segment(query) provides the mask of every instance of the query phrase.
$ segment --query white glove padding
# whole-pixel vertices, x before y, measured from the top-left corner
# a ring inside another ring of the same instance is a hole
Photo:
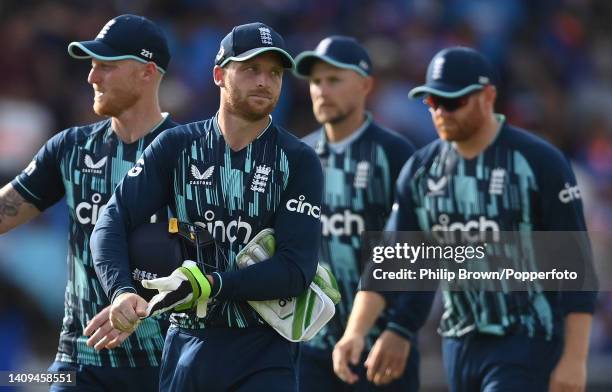
[[[207,308],[207,304],[211,291],[211,284],[198,268],[195,262],[186,259],[181,266],[173,271],[170,276],[149,280],[142,280],[143,287],[150,289],[156,289],[160,292],[154,296],[149,302],[147,308],[147,317],[153,316],[171,310],[177,312],[183,312],[195,308],[197,316],[201,318],[205,317]]]
[[[335,304],[339,302],[340,295],[335,278],[330,271],[318,264],[316,276],[306,291],[298,297],[261,301],[248,301],[251,307],[271,326],[280,334],[287,339],[294,342],[310,340],[335,314]],[[253,238],[237,256],[237,265],[241,269],[270,258],[274,252],[275,246],[274,233],[273,229],[264,229]]]

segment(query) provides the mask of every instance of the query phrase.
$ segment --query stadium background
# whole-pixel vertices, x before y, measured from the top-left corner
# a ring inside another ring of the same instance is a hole
[[[532,130],[561,148],[572,159],[582,191],[589,229],[609,233],[612,226],[612,38],[612,3],[608,0],[510,0],[498,1],[476,0],[215,0],[135,1],[121,0],[94,2],[83,0],[57,1],[1,0],[0,11],[0,184],[6,183],[22,170],[45,140],[65,127],[98,121],[91,109],[92,91],[86,80],[90,62],[72,60],[65,51],[69,41],[92,39],[109,18],[124,13],[139,13],[159,22],[170,39],[172,58],[161,92],[163,111],[169,111],[176,120],[186,122],[212,116],[218,105],[218,90],[212,82],[212,65],[220,40],[234,25],[256,21],[268,23],[284,36],[293,55],[313,47],[327,34],[344,34],[356,36],[368,47],[375,66],[376,86],[368,104],[378,122],[408,136],[419,147],[436,137],[426,107],[407,98],[408,89],[422,82],[429,58],[442,47],[459,44],[477,47],[491,58],[501,72],[500,98],[497,107],[513,123]],[[65,206],[61,204],[44,213],[39,219],[0,238],[0,370],[42,371],[53,359],[61,323],[66,272],[65,260],[67,229]],[[593,329],[589,365],[589,391],[610,391],[612,381],[612,292],[601,292]],[[301,137],[315,128],[307,84],[286,74],[281,101],[274,115],[276,121]],[[440,359],[440,345],[435,329],[440,312],[438,304],[421,336],[423,391],[446,390]]]

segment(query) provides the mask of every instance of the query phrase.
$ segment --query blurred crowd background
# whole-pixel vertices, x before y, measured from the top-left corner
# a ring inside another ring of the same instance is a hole
[[[218,106],[218,89],[212,82],[212,66],[221,38],[235,25],[259,20],[270,25],[284,36],[293,55],[313,49],[322,38],[335,33],[355,36],[370,50],[377,82],[368,105],[378,122],[410,138],[419,147],[437,137],[424,104],[407,99],[409,89],[422,82],[429,59],[441,48],[452,45],[467,45],[481,50],[495,63],[502,77],[497,111],[506,114],[511,122],[539,134],[561,148],[572,161],[581,185],[589,229],[609,234],[612,224],[612,24],[612,2],[608,0],[374,0],[167,0],[61,1],[1,0],[0,11],[0,186],[14,178],[49,137],[69,126],[99,121],[91,109],[93,93],[86,81],[90,63],[69,58],[66,48],[70,41],[92,39],[109,19],[124,12],[145,15],[160,24],[169,38],[172,59],[161,90],[162,108],[183,123],[213,116]],[[63,294],[66,278],[65,262],[67,227],[65,205],[59,204],[32,223],[0,237],[0,370],[42,370],[52,362],[63,312]],[[592,334],[589,390],[612,390],[612,292],[602,292]],[[282,99],[274,115],[276,121],[300,137],[315,129],[307,83],[288,74],[284,78]],[[440,312],[436,309],[422,335],[423,358],[422,375],[424,391],[445,390],[436,325]]]

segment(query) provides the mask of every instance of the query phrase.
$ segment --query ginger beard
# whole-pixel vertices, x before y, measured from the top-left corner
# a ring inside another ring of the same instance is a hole
[[[102,95],[98,99],[97,95],[94,100],[93,109],[96,114],[103,116],[118,117],[126,110],[133,106],[138,100],[140,96],[133,89],[121,87],[118,87],[111,90],[104,91]]]
[[[452,142],[462,142],[469,139],[478,132],[486,120],[486,112],[481,102],[478,98],[479,94],[474,94],[470,99],[467,105],[458,109],[453,112],[446,112],[442,114],[437,110],[430,108],[432,119],[440,139]]]
[[[136,83],[137,77],[137,70],[135,69],[124,75],[117,75],[120,77],[109,77],[104,80],[99,82],[94,85],[94,98],[93,109],[96,114],[102,116],[118,117],[124,112],[135,105],[141,96],[141,87]]]
[[[280,90],[275,94],[267,88],[256,88],[251,90],[247,90],[236,85],[230,76],[226,80],[224,99],[227,106],[231,112],[249,121],[258,121],[272,113],[278,101]]]

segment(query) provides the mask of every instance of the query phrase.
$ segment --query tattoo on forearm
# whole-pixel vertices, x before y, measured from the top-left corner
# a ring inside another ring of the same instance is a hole
[[[11,189],[4,194],[0,196],[0,222],[9,217],[13,217],[17,216],[21,207],[25,201],[19,193],[13,189]]]

